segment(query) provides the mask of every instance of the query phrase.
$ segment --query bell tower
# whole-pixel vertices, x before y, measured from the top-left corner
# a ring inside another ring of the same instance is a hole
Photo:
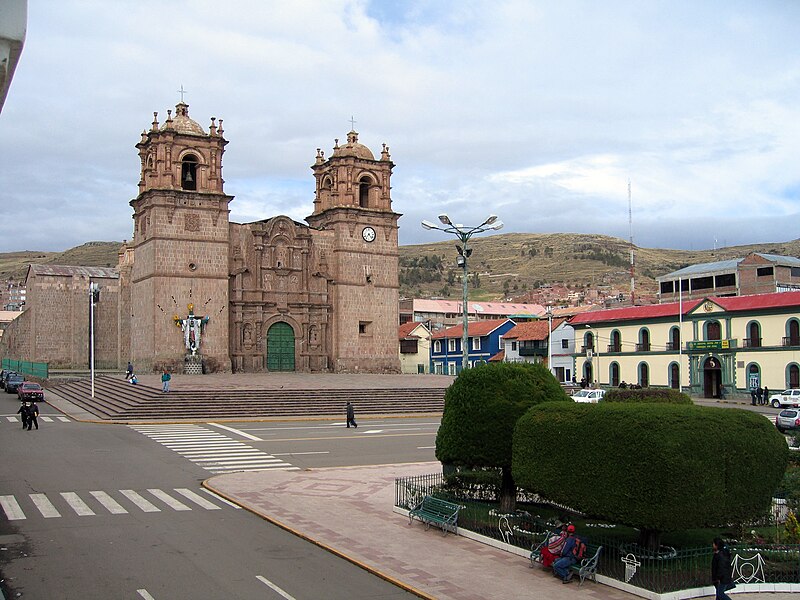
[[[222,120],[212,118],[208,132],[189,117],[188,106],[182,101],[176,105],[174,118],[171,109],[164,124],[160,126],[156,112],[150,130],[143,131],[137,147],[141,161],[141,175],[138,196],[129,203],[133,207],[134,233],[129,247],[133,252],[131,275],[131,358],[137,370],[169,368],[182,371],[187,351],[182,332],[176,328],[177,319],[185,320],[192,311],[197,318],[207,317],[197,351],[210,370],[229,370],[227,295],[228,287],[229,197],[223,191],[222,158],[227,141],[223,137]]]
[[[352,130],[347,134],[347,143],[340,146],[337,139],[331,157],[327,159],[319,148],[312,168],[316,181],[314,213],[305,219],[312,227],[332,232],[329,263],[334,281],[332,302],[333,324],[331,333],[332,369],[337,372],[374,372],[395,373],[400,371],[397,332],[399,326],[398,301],[398,220],[401,215],[392,211],[390,178],[394,167],[387,145],[383,145],[380,157],[377,161],[369,148],[358,142],[358,133]]]

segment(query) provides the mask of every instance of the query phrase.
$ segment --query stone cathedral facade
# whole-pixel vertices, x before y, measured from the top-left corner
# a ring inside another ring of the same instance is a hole
[[[96,365],[118,369],[131,360],[140,372],[167,368],[180,373],[190,361],[202,361],[205,371],[262,372],[275,371],[396,373],[400,371],[398,348],[398,214],[392,210],[390,182],[393,166],[386,144],[377,159],[352,130],[343,144],[336,142],[329,158],[318,148],[312,167],[316,188],[312,212],[303,224],[281,215],[250,223],[231,223],[228,206],[234,199],[223,191],[222,160],[226,144],[222,122],[213,118],[207,131],[188,116],[188,106],[181,101],[161,125],[157,115],[136,146],[142,163],[138,197],[132,200],[134,230],[132,239],[121,248],[118,268],[93,273],[85,269],[61,267],[58,284],[79,300],[90,282],[102,282],[96,313],[104,315],[105,322],[96,324]],[[51,367],[85,367],[87,353],[75,348],[62,351],[35,325],[64,314],[42,290],[53,288],[54,280],[47,270],[30,270],[27,310],[4,341],[4,355],[51,363]]]

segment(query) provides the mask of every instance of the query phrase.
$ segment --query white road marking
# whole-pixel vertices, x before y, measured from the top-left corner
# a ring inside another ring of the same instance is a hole
[[[240,509],[242,507],[232,502],[212,491],[206,488],[201,488],[201,490],[214,498],[231,506],[236,509]]]
[[[255,577],[282,597],[287,600],[296,600],[295,598],[267,579],[260,575]]]
[[[7,416],[6,419],[10,422],[17,423],[18,421],[16,417],[11,416]]]
[[[330,454],[330,451],[310,451],[308,452],[302,452],[280,453],[276,453],[272,456],[292,456],[307,455],[326,454]]]
[[[244,448],[240,449],[229,449],[207,450],[202,450],[180,451],[178,453],[191,459],[194,455],[209,456],[239,455],[243,456],[250,455],[264,455],[264,453],[259,450],[252,448]]]
[[[62,416],[58,416],[57,418],[59,421],[66,422],[72,422],[66,417]]]
[[[103,491],[90,491],[90,494],[96,499],[112,514],[125,514],[129,512],[117,502],[110,495]]]
[[[0,507],[2,507],[6,515],[9,520],[24,520],[26,517],[20,506],[14,497],[15,496],[0,496]]]
[[[67,503],[75,512],[79,516],[91,516],[95,515],[94,511],[74,492],[62,492],[61,495]]]
[[[421,447],[417,447],[417,449],[434,449],[437,447],[433,446],[423,446]]]
[[[148,593],[146,589],[140,589],[136,592],[145,600],[156,600],[153,596]]]
[[[385,430],[378,429],[376,430],[369,430],[361,432],[364,434],[372,434],[383,433],[384,431]]]
[[[160,512],[161,509],[157,507],[133,490],[121,490],[119,491],[144,512]]]
[[[165,492],[159,489],[148,489],[148,493],[149,492],[156,497],[172,508],[177,511],[190,511],[191,508],[170,496]]]
[[[191,501],[208,510],[221,510],[221,507],[218,506],[200,496],[191,490],[184,488],[176,488],[175,491]]]
[[[61,517],[61,515],[55,507],[46,496],[45,494],[30,494],[29,496],[37,508],[44,518],[48,518]]]
[[[38,418],[45,422],[53,422],[53,419],[49,417],[45,416],[41,416]]]
[[[229,431],[250,440],[255,441],[263,441],[262,439],[256,436],[247,433],[240,430],[217,423],[209,422],[208,425],[220,428],[224,430]]]

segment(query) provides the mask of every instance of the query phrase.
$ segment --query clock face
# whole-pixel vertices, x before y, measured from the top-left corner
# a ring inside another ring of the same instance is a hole
[[[375,230],[371,227],[365,227],[362,231],[362,235],[363,239],[367,242],[371,242],[375,240],[376,236]]]

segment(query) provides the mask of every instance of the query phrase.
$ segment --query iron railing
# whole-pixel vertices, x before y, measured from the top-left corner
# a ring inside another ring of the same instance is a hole
[[[607,524],[587,522],[577,522],[578,533],[591,547],[602,546],[597,573],[657,593],[667,593],[710,585],[711,545],[695,548],[676,548],[663,545],[656,554],[629,541],[636,535],[632,529]],[[458,527],[527,550],[538,544],[556,528],[553,522],[522,511],[509,515],[499,514],[494,503],[466,498],[448,485],[446,476],[437,474],[395,479],[395,506],[410,509],[428,493],[462,505],[458,520]],[[800,583],[800,545],[735,545],[731,546],[735,582],[740,583]],[[530,501],[531,497],[521,493],[520,501]],[[568,507],[557,507],[556,511],[568,511]]]
[[[2,369],[5,370],[14,371],[21,374],[28,375],[42,379],[48,379],[48,363],[25,361],[3,358],[2,361]]]

